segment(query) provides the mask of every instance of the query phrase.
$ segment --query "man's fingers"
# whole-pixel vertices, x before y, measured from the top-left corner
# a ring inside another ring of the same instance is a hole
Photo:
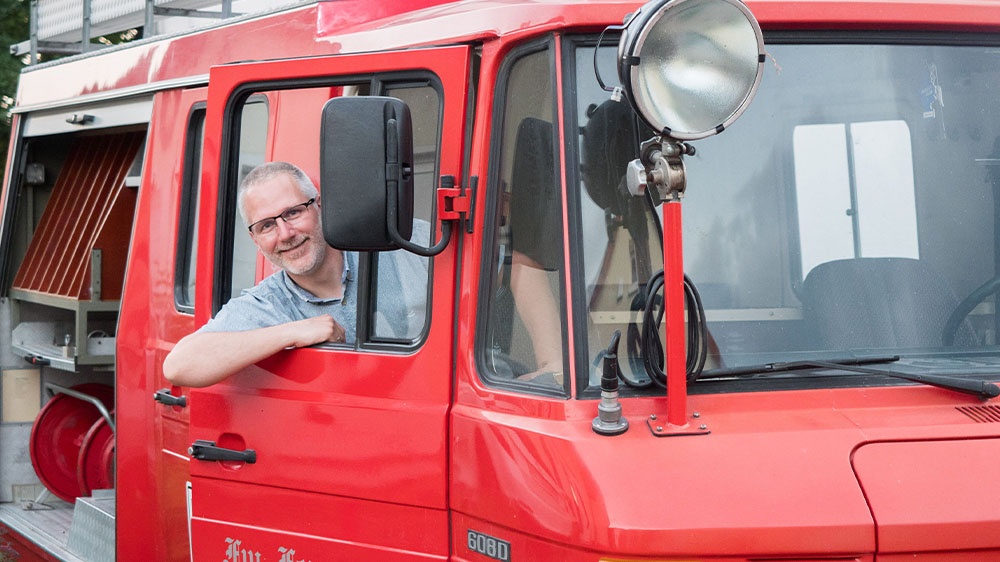
[[[346,333],[343,327],[327,314],[305,319],[297,322],[291,325],[297,326],[294,347],[305,347],[319,343],[326,342],[342,343],[346,341]]]
[[[346,331],[342,326],[331,317],[326,316],[329,320],[330,325],[327,334],[327,341],[338,343],[346,343]]]
[[[340,324],[333,320],[333,334],[336,342],[341,343],[346,343],[346,331]]]

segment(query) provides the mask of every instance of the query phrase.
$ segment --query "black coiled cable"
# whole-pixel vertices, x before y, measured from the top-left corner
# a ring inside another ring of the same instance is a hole
[[[619,371],[620,377],[626,385],[636,388],[647,388],[655,384],[662,388],[666,388],[666,376],[664,372],[664,351],[659,335],[659,329],[665,312],[664,299],[659,295],[664,285],[664,273],[661,269],[654,274],[633,301],[631,310],[642,313],[642,330],[632,321],[628,329],[627,347],[630,364],[635,372],[640,364],[650,380],[646,381],[632,381]],[[703,370],[707,355],[707,329],[704,309],[699,293],[690,278],[684,274],[684,289],[688,320],[687,325],[686,374],[688,381],[696,380]]]
[[[626,346],[629,362],[633,373],[644,369],[649,380],[639,381],[628,380],[619,368],[619,376],[626,385],[635,388],[647,388],[655,384],[666,389],[666,377],[664,373],[664,352],[659,336],[659,328],[664,314],[663,297],[660,293],[663,286],[664,273],[662,269],[653,274],[632,301],[630,309],[634,314],[641,311],[643,320],[641,330],[634,320],[628,325]],[[707,323],[701,298],[692,280],[685,273],[684,278],[685,304],[687,311],[687,324],[686,377],[688,381],[697,380],[704,368],[708,346]],[[647,190],[645,200],[648,213],[653,217],[658,215],[651,191]],[[651,222],[655,227],[662,249],[664,241],[664,236],[660,222],[654,218]]]

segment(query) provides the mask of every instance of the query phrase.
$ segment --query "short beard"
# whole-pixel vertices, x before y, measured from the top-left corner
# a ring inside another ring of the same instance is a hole
[[[310,249],[310,253],[299,258],[295,262],[302,265],[294,266],[282,257],[282,251],[277,251],[272,255],[267,255],[268,260],[276,267],[280,268],[293,275],[306,275],[316,270],[322,262],[325,251],[324,245],[316,244],[314,238],[309,236],[302,236],[304,240],[303,245],[307,245]],[[302,250],[300,245],[296,250]],[[295,242],[302,242],[302,239],[300,239]]]

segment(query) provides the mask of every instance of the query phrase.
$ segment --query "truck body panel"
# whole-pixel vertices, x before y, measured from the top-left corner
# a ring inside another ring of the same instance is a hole
[[[634,268],[605,283],[584,284],[585,190],[581,188],[583,120],[599,109],[580,79],[599,50],[597,34],[640,7],[636,2],[413,0],[406,2],[325,2],[30,68],[20,79],[2,201],[6,283],[13,281],[23,253],[43,264],[49,256],[14,243],[25,227],[24,166],[41,151],[58,160],[63,140],[126,133],[145,137],[134,209],[117,209],[115,237],[99,243],[128,253],[127,263],[106,282],[122,281],[114,364],[85,373],[116,388],[117,555],[119,560],[511,560],[711,560],[719,562],[789,560],[992,560],[1000,551],[1000,491],[990,485],[997,475],[997,407],[948,390],[876,378],[843,382],[820,376],[765,381],[766,377],[688,384],[683,435],[661,437],[668,406],[664,392],[624,390],[621,404],[631,429],[615,437],[596,435],[598,343],[607,346],[606,328],[630,323],[592,303],[624,302],[638,270],[640,242],[610,244],[598,268]],[[420,215],[438,237],[438,178],[453,175],[471,199],[471,226],[429,262],[426,321],[403,339],[378,334],[378,255],[358,256],[362,327],[371,331],[349,346],[288,349],[204,390],[173,386],[163,377],[163,360],[177,342],[209,321],[225,300],[276,270],[248,244],[233,206],[238,179],[257,162],[282,160],[298,163],[315,180],[319,179],[320,113],[326,100],[349,95],[393,95],[438,113],[422,124]],[[560,245],[548,282],[557,296],[564,371],[558,387],[540,388],[499,380],[490,314],[506,297],[490,283],[511,263],[507,199],[520,167],[511,119],[542,122],[558,197],[550,202]],[[789,45],[972,45],[995,50],[1000,8],[988,0],[822,1],[761,0],[749,3],[775,52]],[[704,286],[716,338],[723,349],[752,348],[731,326],[746,321],[776,327],[772,341],[794,340],[807,313],[800,286],[809,268],[778,289],[780,305],[738,306]],[[922,102],[922,82],[903,101],[872,96],[858,116],[834,102],[788,127],[775,116],[754,117],[791,145],[818,125],[896,122],[892,110]],[[734,239],[708,246],[693,220],[684,225],[689,263],[737,261]],[[256,463],[197,461],[188,448],[199,439],[236,451],[255,450]],[[989,301],[977,309],[978,358],[992,354],[986,323],[997,314]],[[795,171],[795,157],[762,154],[758,166]],[[186,408],[152,401],[158,391],[188,398]],[[758,211],[757,235],[781,221]],[[90,129],[65,120],[85,113],[97,116]],[[962,138],[977,143],[990,133],[970,126]],[[960,366],[984,380],[998,380],[996,373]],[[773,206],[797,209],[794,193]],[[552,79],[549,84],[522,78],[533,71]],[[993,105],[986,104],[979,118],[989,127]],[[966,285],[976,276],[946,271]],[[771,56],[779,75],[784,56]],[[764,234],[746,245],[765,247]],[[939,224],[922,218],[921,230]]]

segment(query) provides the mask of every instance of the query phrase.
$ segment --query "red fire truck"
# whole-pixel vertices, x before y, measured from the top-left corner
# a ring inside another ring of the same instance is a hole
[[[757,0],[583,1],[473,0],[343,1],[300,4],[30,66],[21,74],[2,195],[0,501],[0,560],[315,562],[327,560],[818,561],[1000,561],[1000,426],[997,292],[1000,284],[1000,6],[991,0]],[[327,241],[355,254],[356,336],[351,342],[285,350],[206,389],[175,387],[163,377],[163,360],[179,340],[208,322],[228,300],[275,271],[254,247],[236,210],[236,187],[251,168],[268,161],[290,161],[303,169],[321,190]],[[426,274],[399,274],[397,252],[421,252]],[[414,222],[430,224],[431,239],[405,238]],[[401,298],[410,303],[402,317],[389,311]]]

